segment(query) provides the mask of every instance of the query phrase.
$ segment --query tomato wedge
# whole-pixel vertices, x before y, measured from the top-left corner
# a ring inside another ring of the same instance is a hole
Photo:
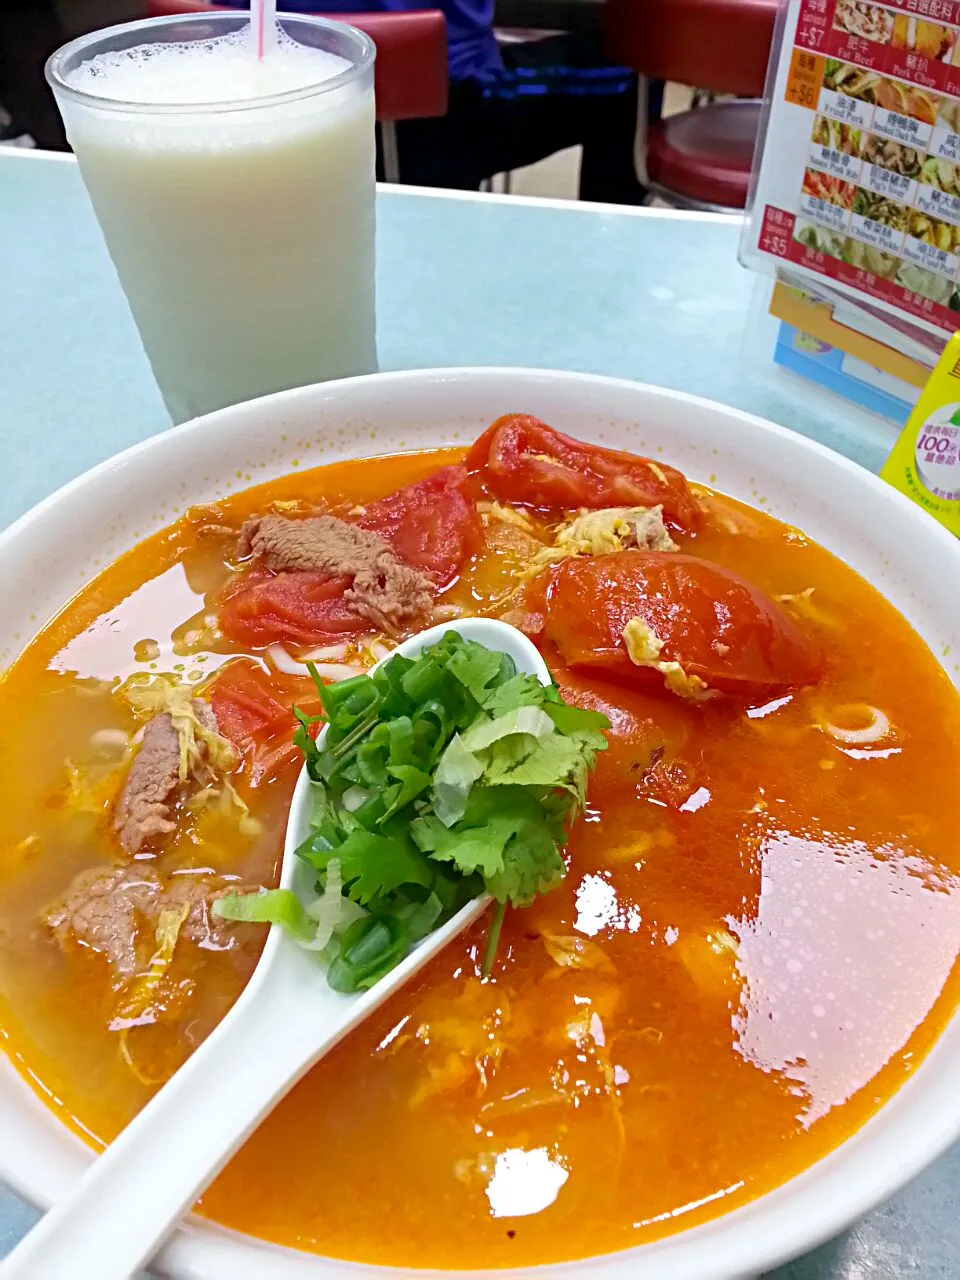
[[[228,663],[218,674],[212,688],[211,704],[221,732],[242,752],[251,765],[251,782],[255,786],[278,773],[284,766],[298,761],[299,753],[292,740],[297,724],[291,711],[294,704],[311,716],[320,713],[320,701],[312,681],[306,678],[269,674],[258,664],[249,660],[241,659]]]
[[[614,506],[662,506],[665,519],[675,527],[689,531],[697,527],[698,507],[683,475],[669,465],[623,452],[588,444],[560,434],[532,415],[511,415],[498,419],[473,445],[466,458],[467,469],[498,499],[542,508],[567,510],[580,507],[595,509]]]
[[[663,682],[663,674],[655,668],[634,664],[621,637],[628,621],[637,617],[662,643],[659,660],[679,663],[687,676],[700,678],[711,689],[748,696],[771,693],[817,682],[823,667],[819,647],[765,594],[737,574],[710,562],[685,554],[627,551],[605,556],[567,560],[556,570],[548,592],[545,632],[571,668],[600,668],[632,680]]]
[[[372,630],[369,620],[360,616],[342,596],[352,581],[346,577],[332,578],[321,574],[303,571],[274,573],[255,566],[240,574],[229,585],[220,602],[220,628],[226,637],[238,644],[253,647],[262,647],[277,641],[286,641],[299,645],[315,644],[327,640],[341,640],[364,634]]]
[[[219,601],[220,626],[225,636],[244,647],[262,647],[277,641],[308,645],[369,634],[373,626],[343,598],[352,578],[305,571],[273,572],[254,563],[231,581]],[[482,524],[474,503],[467,493],[468,474],[463,466],[450,466],[369,505],[356,522],[389,541],[402,561],[427,573],[440,589],[447,585],[482,544]]]
[[[446,586],[459,572],[465,563],[481,546],[483,537],[482,524],[474,503],[467,493],[468,473],[464,466],[450,466],[367,506],[357,522],[364,528],[374,531],[391,543],[402,561],[429,573],[439,587]]]

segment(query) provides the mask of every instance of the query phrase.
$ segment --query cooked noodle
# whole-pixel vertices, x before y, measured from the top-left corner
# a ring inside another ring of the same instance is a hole
[[[834,709],[833,715],[843,720],[868,720],[861,727],[852,728],[828,719],[818,721],[818,727],[831,738],[846,745],[862,745],[876,743],[884,740],[891,732],[891,724],[888,716],[880,709],[864,703],[843,704]]]

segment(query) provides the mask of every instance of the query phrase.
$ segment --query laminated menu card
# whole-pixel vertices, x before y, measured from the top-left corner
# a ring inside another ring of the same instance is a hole
[[[771,259],[818,276],[942,334],[960,327],[960,0],[889,0],[883,5],[854,0],[789,0],[783,11],[768,84],[771,101],[755,163],[750,215],[741,252],[747,266]]]

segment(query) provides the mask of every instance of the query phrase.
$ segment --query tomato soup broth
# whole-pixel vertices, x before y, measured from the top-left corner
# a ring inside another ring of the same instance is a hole
[[[954,688],[917,634],[869,584],[799,532],[724,496],[694,490],[699,519],[670,526],[680,552],[734,571],[770,598],[823,655],[817,682],[767,695],[681,698],[655,673],[566,667],[555,630],[537,638],[567,700],[605,712],[612,725],[568,847],[566,880],[527,909],[508,911],[492,977],[481,978],[484,922],[455,943],[327,1057],[282,1101],[203,1196],[200,1211],[224,1224],[282,1244],[373,1264],[480,1269],[580,1258],[642,1243],[713,1217],[775,1187],[850,1136],[910,1076],[953,1012],[958,998],[960,796],[935,781],[958,752],[960,713]],[[257,961],[264,932],[250,924],[180,937],[160,985],[145,990],[143,974],[157,942],[137,907],[128,916],[136,944],[123,974],[122,955],[63,935],[49,909],[79,872],[103,867],[210,886],[275,884],[286,809],[300,765],[286,728],[248,730],[229,802],[189,808],[169,839],[125,856],[110,820],[139,721],[117,692],[132,673],[168,673],[212,695],[221,728],[268,689],[282,710],[311,702],[312,684],[275,649],[224,638],[216,612],[237,572],[237,530],[255,512],[351,514],[460,460],[460,452],[440,451],[336,464],[261,485],[187,516],[118,559],[45,628],[0,682],[0,794],[6,818],[0,861],[0,1014],[7,1053],[59,1117],[97,1148],[115,1136],[234,1002]],[[481,499],[482,536],[437,598],[443,611],[524,619],[536,592],[526,568],[576,502],[540,502],[535,491]],[[369,663],[382,651],[352,637],[334,664]]]

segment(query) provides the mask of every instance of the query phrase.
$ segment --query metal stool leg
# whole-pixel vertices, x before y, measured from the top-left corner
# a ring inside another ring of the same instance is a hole
[[[399,157],[395,121],[381,121],[380,125],[384,175],[386,183],[400,184],[400,174]]]

